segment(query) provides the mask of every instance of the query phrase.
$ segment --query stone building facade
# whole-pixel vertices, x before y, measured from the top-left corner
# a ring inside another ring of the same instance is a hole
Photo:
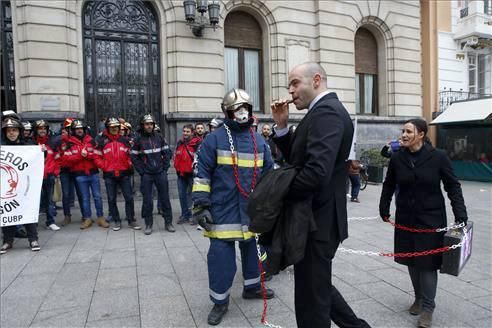
[[[186,23],[183,1],[158,0],[148,1],[133,0],[71,1],[11,0],[9,8],[2,6],[2,16],[11,17],[11,25],[16,109],[27,119],[42,117],[58,122],[67,116],[84,118],[95,126],[102,117],[112,114],[129,117],[134,125],[136,117],[145,112],[153,112],[158,115],[170,142],[174,143],[184,123],[208,120],[221,115],[220,103],[227,88],[240,85],[254,95],[256,115],[263,121],[268,121],[270,101],[287,96],[287,77],[289,69],[299,63],[309,60],[321,63],[328,73],[328,87],[336,92],[354,118],[358,119],[358,149],[377,146],[397,136],[402,120],[422,115],[423,96],[422,87],[421,1],[292,1],[228,0],[220,1],[220,20],[218,29],[205,28],[202,36],[196,37]],[[303,115],[292,108],[292,117],[298,121]],[[2,82],[2,94],[14,90]],[[2,95],[2,109],[9,107]],[[2,62],[9,61],[4,49]]]

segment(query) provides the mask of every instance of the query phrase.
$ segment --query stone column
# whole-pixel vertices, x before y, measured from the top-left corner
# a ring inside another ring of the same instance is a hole
[[[42,118],[52,121],[59,121],[68,116],[76,117],[80,116],[80,99],[79,80],[81,76],[78,67],[77,45],[76,18],[76,13],[67,8],[67,1],[39,1],[12,1],[12,11],[15,18],[14,33],[14,43],[17,63],[17,73],[18,111],[26,119],[32,120]]]

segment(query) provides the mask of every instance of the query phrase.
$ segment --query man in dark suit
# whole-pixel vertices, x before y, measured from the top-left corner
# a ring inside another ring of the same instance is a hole
[[[335,94],[327,91],[327,79],[325,71],[319,64],[309,62],[294,67],[289,74],[288,92],[292,97],[292,101],[276,101],[271,105],[273,118],[276,123],[274,140],[289,163],[299,168],[299,172],[293,182],[288,197],[294,200],[312,199],[312,208],[317,230],[308,236],[304,259],[295,265],[295,300],[296,318],[298,327],[330,327],[332,319],[339,327],[370,327],[365,321],[357,317],[341,295],[331,282],[331,273],[332,261],[339,244],[348,237],[345,185],[348,175],[348,165],[346,160],[349,154],[354,130],[350,116]],[[307,113],[298,126],[294,134],[288,131],[288,102],[292,102],[298,110],[308,109]]]

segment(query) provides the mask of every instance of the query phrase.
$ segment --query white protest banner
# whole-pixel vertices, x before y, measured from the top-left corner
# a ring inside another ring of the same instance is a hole
[[[2,145],[0,149],[0,169],[1,173],[0,210],[0,226],[6,226],[33,223],[38,222],[41,190],[43,178],[44,164],[44,155],[39,146],[6,146]]]
[[[356,160],[357,158],[356,153],[357,135],[357,118],[353,119],[352,118],[352,122],[354,127],[354,132],[353,136],[352,143],[349,155],[348,160]]]

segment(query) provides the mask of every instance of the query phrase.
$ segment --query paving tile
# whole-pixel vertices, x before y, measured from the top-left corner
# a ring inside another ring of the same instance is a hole
[[[169,256],[171,260],[174,265],[186,264],[192,262],[194,263],[198,261],[204,261],[203,259],[195,247],[190,247],[174,248],[168,249]]]
[[[492,295],[486,295],[488,296],[477,297],[470,299],[471,302],[480,306],[489,311],[492,311]]]
[[[147,249],[160,248],[164,248],[164,243],[162,239],[159,235],[159,234],[146,235],[136,232],[135,237],[135,243],[137,250],[138,250],[142,248]]]
[[[93,296],[88,317],[88,321],[92,321],[107,320],[117,318],[139,315],[138,300],[138,295],[137,288],[122,288],[118,289],[113,289],[100,291],[96,291]]]
[[[34,318],[44,298],[37,296],[30,296],[28,297],[16,295],[12,296],[8,296],[2,295],[0,298],[0,327],[10,327],[14,328],[21,327],[28,327]]]
[[[135,256],[135,251],[123,251],[109,250],[104,252],[101,262],[101,269],[107,269],[134,266],[136,265]]]
[[[183,295],[183,292],[176,275],[173,273],[166,274],[159,274],[143,276],[139,277],[138,283],[139,295],[140,299],[149,298],[159,298],[171,296]]]
[[[479,297],[491,294],[491,292],[486,289],[478,287],[468,282],[457,279],[453,276],[445,275],[439,275],[439,282],[438,287],[451,293],[463,298],[468,299],[472,299],[476,297]]]
[[[385,282],[377,282],[375,283],[370,283],[357,285],[356,288],[362,291],[364,294],[369,295],[373,299],[384,305],[388,308],[396,312],[402,312],[406,311],[410,307],[414,300],[414,297],[398,288],[395,287]]]
[[[57,281],[70,281],[91,280],[95,280],[98,274],[100,263],[98,262],[90,262],[86,263],[66,263],[57,275]]]
[[[41,297],[45,297],[54,281],[55,281],[56,275],[47,273],[49,274],[29,275],[21,276],[14,280],[12,284],[8,287],[2,295],[2,297],[17,297],[22,298],[35,297],[33,298]]]
[[[478,328],[490,328],[492,325],[492,317],[488,317],[488,318],[481,319],[470,322],[471,327]]]
[[[103,251],[102,249],[86,249],[88,250],[73,251],[70,253],[66,262],[69,263],[78,263],[97,262],[99,263],[102,257]]]
[[[137,257],[137,273],[140,278],[140,276],[158,274],[174,273],[175,271],[168,257],[163,256],[161,257],[156,257],[148,256],[146,257]]]
[[[462,298],[454,295],[443,290],[439,290],[436,296],[436,307],[445,312],[450,313],[464,322],[480,319],[491,316],[492,312],[484,309],[484,308]]]
[[[378,281],[381,280],[377,276],[372,274],[368,272],[364,272],[364,274],[360,274],[361,270],[357,267],[352,264],[348,263],[338,263],[337,265],[333,265],[332,271],[334,276],[349,284],[359,284]]]
[[[147,327],[161,327],[164,322],[167,327],[196,327],[193,317],[184,297],[185,296],[172,296],[174,297],[158,298],[148,298],[140,300],[140,307],[142,328]]]
[[[77,307],[72,307],[70,308],[62,308],[53,310],[43,311],[38,312],[31,325],[29,326],[32,328],[56,328],[54,327],[64,328],[68,327],[73,328],[83,328],[85,325],[87,314],[88,309],[81,308]]]
[[[371,271],[371,273],[379,278],[384,281],[404,291],[409,292],[413,292],[413,286],[412,286],[409,274],[394,268],[384,269]]]
[[[136,267],[120,267],[122,268],[106,269],[101,269],[98,274],[96,283],[95,288],[96,291],[100,291],[108,289],[131,288],[137,288],[137,282]]]
[[[137,248],[136,253],[137,260],[140,258],[145,257],[164,256],[168,258],[168,254],[163,244],[162,244],[158,246],[151,245],[147,245],[141,246],[137,244]]]
[[[3,256],[0,260],[0,288],[2,293],[17,277],[23,269],[30,259],[22,259],[21,263],[17,262],[13,262],[7,263],[3,261],[4,258],[10,256],[11,254],[6,255],[1,255]]]
[[[354,312],[359,318],[363,319],[369,323],[373,327],[414,327],[410,321],[389,309],[382,304],[374,300],[367,299],[353,302],[349,304]]]
[[[59,272],[63,266],[66,260],[66,257],[59,257],[47,256],[43,255],[42,250],[35,255],[32,259],[24,268],[21,273],[21,275],[38,275],[47,273],[51,273],[53,274]]]
[[[198,261],[196,262],[192,262],[188,264],[184,265],[174,265],[174,268],[180,281],[197,280],[204,280],[208,281],[208,271],[207,264],[203,261]]]
[[[464,320],[452,312],[450,313],[443,309],[438,305],[434,311],[433,316],[433,326],[436,327],[464,328],[470,327],[470,325],[465,323]],[[418,316],[409,316],[415,326],[417,324]]]
[[[135,242],[133,236],[134,232],[130,230],[131,234],[131,235],[128,233],[124,233],[124,231],[121,235],[120,232],[125,230],[121,230],[117,232],[111,231],[110,236],[113,234],[118,234],[118,236],[116,237],[109,237],[109,235],[106,241],[105,249],[106,251],[115,250],[134,250],[135,248]]]
[[[471,284],[478,287],[483,288],[487,290],[492,292],[492,278],[490,279],[480,280],[472,281]]]
[[[460,273],[458,277],[458,279],[466,282],[471,282],[489,279],[492,279],[492,267],[489,267],[488,271],[484,268],[486,270],[475,270],[466,266],[465,267]]]
[[[40,310],[43,311],[53,310],[63,308],[68,308],[77,307],[84,308],[88,310],[91,302],[94,288],[95,280],[75,280],[71,281],[63,280],[56,280],[50,288],[41,306]]]
[[[107,320],[89,321],[86,325],[85,328],[137,328],[141,327],[140,324],[140,316],[132,316],[128,317],[124,317]]]
[[[364,284],[357,285],[357,287],[355,287],[348,284],[341,280],[336,277],[332,277],[332,285],[335,286],[347,302],[348,302],[360,300],[371,298],[367,294],[367,293],[362,292],[361,289],[356,288],[360,286],[364,286]],[[294,297],[294,294],[292,294],[292,297]],[[373,284],[371,283],[366,283],[369,284]]]
[[[181,230],[179,226],[175,225],[176,229],[177,227],[177,231],[175,234],[171,235],[168,234],[164,235],[163,240],[166,246],[166,248],[170,249],[173,248],[194,247],[194,243],[193,242],[189,237],[187,233],[183,230]]]

